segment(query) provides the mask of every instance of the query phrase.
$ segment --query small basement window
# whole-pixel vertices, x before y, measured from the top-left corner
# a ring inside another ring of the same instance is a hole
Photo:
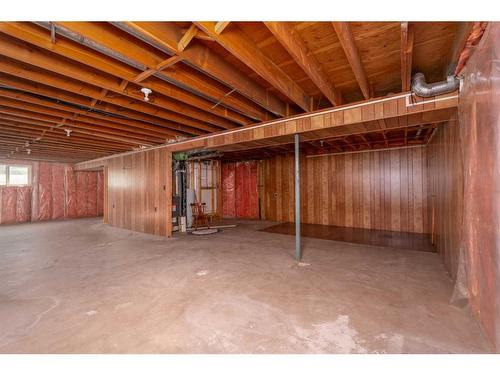
[[[0,186],[26,186],[31,184],[31,166],[27,165],[4,164],[0,164]]]

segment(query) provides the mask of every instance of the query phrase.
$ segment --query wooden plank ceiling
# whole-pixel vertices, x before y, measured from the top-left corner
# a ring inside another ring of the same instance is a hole
[[[409,90],[411,72],[422,71],[430,82],[442,80],[456,58],[454,51],[463,38],[460,23],[433,22],[419,23],[395,22],[157,22],[0,22],[0,157],[6,157],[75,162],[166,143],[170,141],[255,124],[259,122]],[[393,132],[324,140],[334,150],[350,149],[375,142],[389,143],[388,137],[396,143],[402,134]],[[405,143],[421,141],[430,135],[434,124],[404,131]],[[144,101],[143,87],[152,90],[148,101]]]

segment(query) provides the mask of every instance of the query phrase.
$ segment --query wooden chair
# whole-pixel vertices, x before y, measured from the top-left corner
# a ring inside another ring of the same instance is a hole
[[[193,225],[192,225],[195,229],[196,230],[199,226],[201,227],[206,226],[210,229],[210,219],[209,215],[205,213],[205,211],[206,203],[193,203],[191,204],[190,204],[192,212],[193,218]]]

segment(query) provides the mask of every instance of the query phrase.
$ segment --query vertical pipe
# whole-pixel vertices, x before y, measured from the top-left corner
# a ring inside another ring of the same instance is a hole
[[[300,138],[299,134],[294,134],[295,146],[295,252],[296,260],[300,262],[301,256],[301,244],[300,221],[301,220],[300,213],[300,155],[299,144]]]

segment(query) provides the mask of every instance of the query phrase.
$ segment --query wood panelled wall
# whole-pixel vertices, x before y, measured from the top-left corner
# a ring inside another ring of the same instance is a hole
[[[141,232],[165,236],[171,236],[171,195],[172,178],[171,159],[171,153],[164,149],[155,149],[149,151],[113,158],[108,161],[105,172],[107,176],[107,193],[104,198],[107,208],[107,214],[105,218],[110,225]]]
[[[301,220],[305,223],[343,226],[372,229],[424,233],[429,232],[426,160],[426,147],[411,148],[364,153],[356,153],[301,159]],[[293,157],[284,157],[280,156],[262,161],[261,211],[263,219],[278,221],[294,221],[294,202]]]
[[[429,189],[430,221],[434,221],[433,230],[433,235],[436,248],[441,255],[443,262],[453,278],[456,278],[460,253],[463,210],[463,190],[464,186],[462,156],[458,122],[450,122],[449,124],[439,127],[428,146],[428,173]],[[434,214],[434,220],[431,219]]]

